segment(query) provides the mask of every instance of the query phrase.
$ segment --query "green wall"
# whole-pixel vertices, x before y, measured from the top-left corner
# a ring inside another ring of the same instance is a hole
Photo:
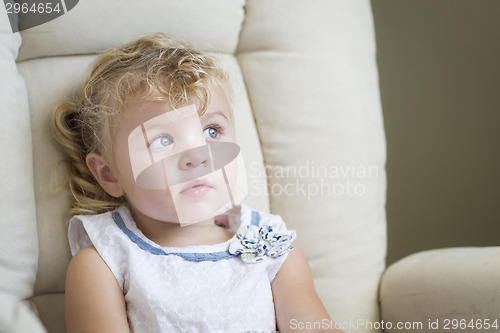
[[[388,231],[388,264],[417,251],[443,247],[500,245],[500,0],[372,0],[377,42],[377,56],[388,153],[387,169],[388,177],[387,209]]]

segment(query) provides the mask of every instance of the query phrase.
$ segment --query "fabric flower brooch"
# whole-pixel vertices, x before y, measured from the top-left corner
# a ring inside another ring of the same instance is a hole
[[[293,249],[292,242],[295,238],[296,234],[294,230],[289,231],[285,228],[281,228],[277,225],[268,225],[258,226],[251,224],[253,225],[247,225],[245,229],[237,234],[237,240],[230,244],[229,250],[230,254],[241,255],[242,260],[247,262],[254,263],[264,260],[265,256],[273,257],[277,257],[289,252]]]

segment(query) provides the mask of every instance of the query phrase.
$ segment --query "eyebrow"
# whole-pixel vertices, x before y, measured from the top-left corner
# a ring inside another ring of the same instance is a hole
[[[219,110],[216,110],[218,111],[208,113],[206,112],[199,118],[212,118],[218,115],[222,115],[227,121],[230,121],[228,117],[227,117],[225,113]]]

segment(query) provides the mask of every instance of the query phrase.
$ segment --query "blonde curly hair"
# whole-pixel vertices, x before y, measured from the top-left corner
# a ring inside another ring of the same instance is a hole
[[[103,190],[90,171],[86,163],[86,156],[90,153],[97,153],[105,156],[113,169],[112,153],[114,137],[124,105],[133,99],[167,101],[174,107],[180,106],[195,98],[200,104],[199,113],[203,114],[210,99],[209,84],[217,84],[223,88],[230,99],[230,94],[228,81],[223,71],[216,63],[214,59],[198,51],[168,39],[164,34],[158,33],[142,37],[126,44],[107,50],[100,54],[90,67],[79,96],[75,100],[65,102],[58,106],[53,115],[52,128],[55,139],[60,143],[67,155],[67,161],[70,167],[68,186],[74,198],[73,204],[69,211],[73,214],[96,214],[112,210],[125,201],[123,197],[117,198],[111,196]]]

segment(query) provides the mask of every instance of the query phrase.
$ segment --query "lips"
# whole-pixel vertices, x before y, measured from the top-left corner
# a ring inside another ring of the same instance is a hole
[[[203,195],[210,191],[212,188],[211,184],[205,179],[204,178],[201,178],[190,181],[187,185],[180,193],[187,196],[194,197],[202,196]]]

